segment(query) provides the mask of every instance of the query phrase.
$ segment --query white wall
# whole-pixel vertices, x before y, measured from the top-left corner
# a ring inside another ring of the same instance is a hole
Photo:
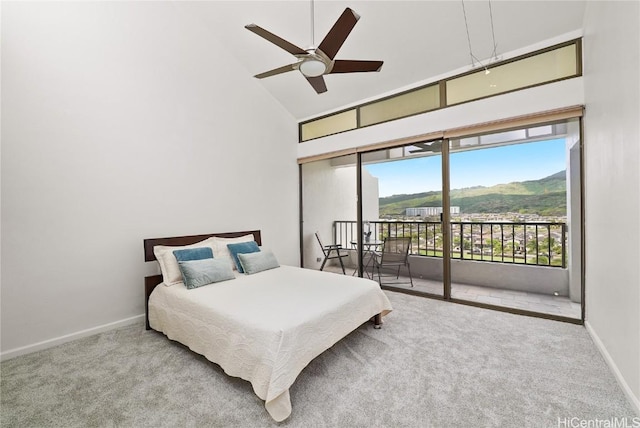
[[[138,316],[144,312],[143,275],[157,272],[154,264],[143,262],[142,242],[144,238],[254,229],[263,230],[263,244],[273,249],[282,264],[299,264],[298,225],[298,172],[296,162],[297,125],[294,119],[236,62],[199,22],[168,2],[2,2],[2,215],[1,352],[5,357],[33,350],[82,331]]]
[[[640,414],[640,196],[639,192],[640,136],[638,122],[640,117],[639,54],[639,32],[640,2],[603,2],[587,2],[584,24],[584,73],[586,106],[584,147],[585,155],[586,287],[586,320],[587,326]]]

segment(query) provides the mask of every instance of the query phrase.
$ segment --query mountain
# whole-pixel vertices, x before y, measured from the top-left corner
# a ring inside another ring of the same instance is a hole
[[[536,214],[547,216],[566,215],[566,171],[561,171],[552,175],[540,179],[496,185],[488,187],[480,186],[451,190],[451,205],[460,207],[460,213],[499,213],[514,212]],[[406,208],[417,207],[442,206],[440,190],[421,193],[396,195],[379,198],[380,217],[398,215],[403,215]]]

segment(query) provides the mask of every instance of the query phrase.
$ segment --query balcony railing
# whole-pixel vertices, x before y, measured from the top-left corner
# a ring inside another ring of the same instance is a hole
[[[516,263],[532,265],[566,268],[566,254],[568,231],[565,223],[552,222],[451,222],[451,257],[455,259],[507,263]],[[420,256],[443,257],[443,241],[442,224],[438,222],[396,221],[368,221],[363,224],[363,232],[371,231],[370,240],[382,240],[389,236],[412,236],[411,254]],[[357,221],[334,221],[334,233],[335,243],[350,249],[357,240]]]

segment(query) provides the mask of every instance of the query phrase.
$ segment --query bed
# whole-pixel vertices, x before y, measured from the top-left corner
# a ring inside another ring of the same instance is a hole
[[[377,282],[366,279],[288,266],[280,266],[245,275],[234,270],[234,279],[190,289],[182,283],[164,286],[168,281],[161,275],[145,277],[146,329],[153,329],[182,344],[220,366],[228,375],[241,378],[250,382],[256,395],[265,401],[265,408],[274,420],[281,421],[290,416],[292,410],[289,389],[303,369],[316,357],[364,323],[372,319],[375,328],[380,328],[382,317],[392,310],[391,304]],[[217,234],[198,235],[144,240],[145,262],[157,260],[154,249],[191,245],[204,242],[213,242],[214,260],[218,246],[241,239],[253,239],[258,246],[262,245],[260,230]]]

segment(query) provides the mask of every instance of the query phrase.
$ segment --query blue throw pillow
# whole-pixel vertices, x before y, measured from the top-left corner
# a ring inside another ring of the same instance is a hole
[[[249,275],[271,269],[278,268],[279,264],[274,254],[269,250],[265,250],[260,252],[254,253],[238,254],[238,257],[245,273]]]
[[[179,261],[178,264],[183,277],[183,281],[187,289],[191,289],[214,283],[236,278],[227,260],[221,259],[206,258],[206,259],[183,261]]]
[[[227,246],[238,271],[242,274],[244,272],[242,266],[239,261],[238,254],[245,254],[249,253],[260,252],[260,249],[255,241],[249,241],[251,242],[246,242],[230,244],[227,244]]]
[[[200,260],[214,257],[211,247],[197,247],[193,248],[178,250],[174,250],[173,253],[175,257],[178,262],[183,261]]]

